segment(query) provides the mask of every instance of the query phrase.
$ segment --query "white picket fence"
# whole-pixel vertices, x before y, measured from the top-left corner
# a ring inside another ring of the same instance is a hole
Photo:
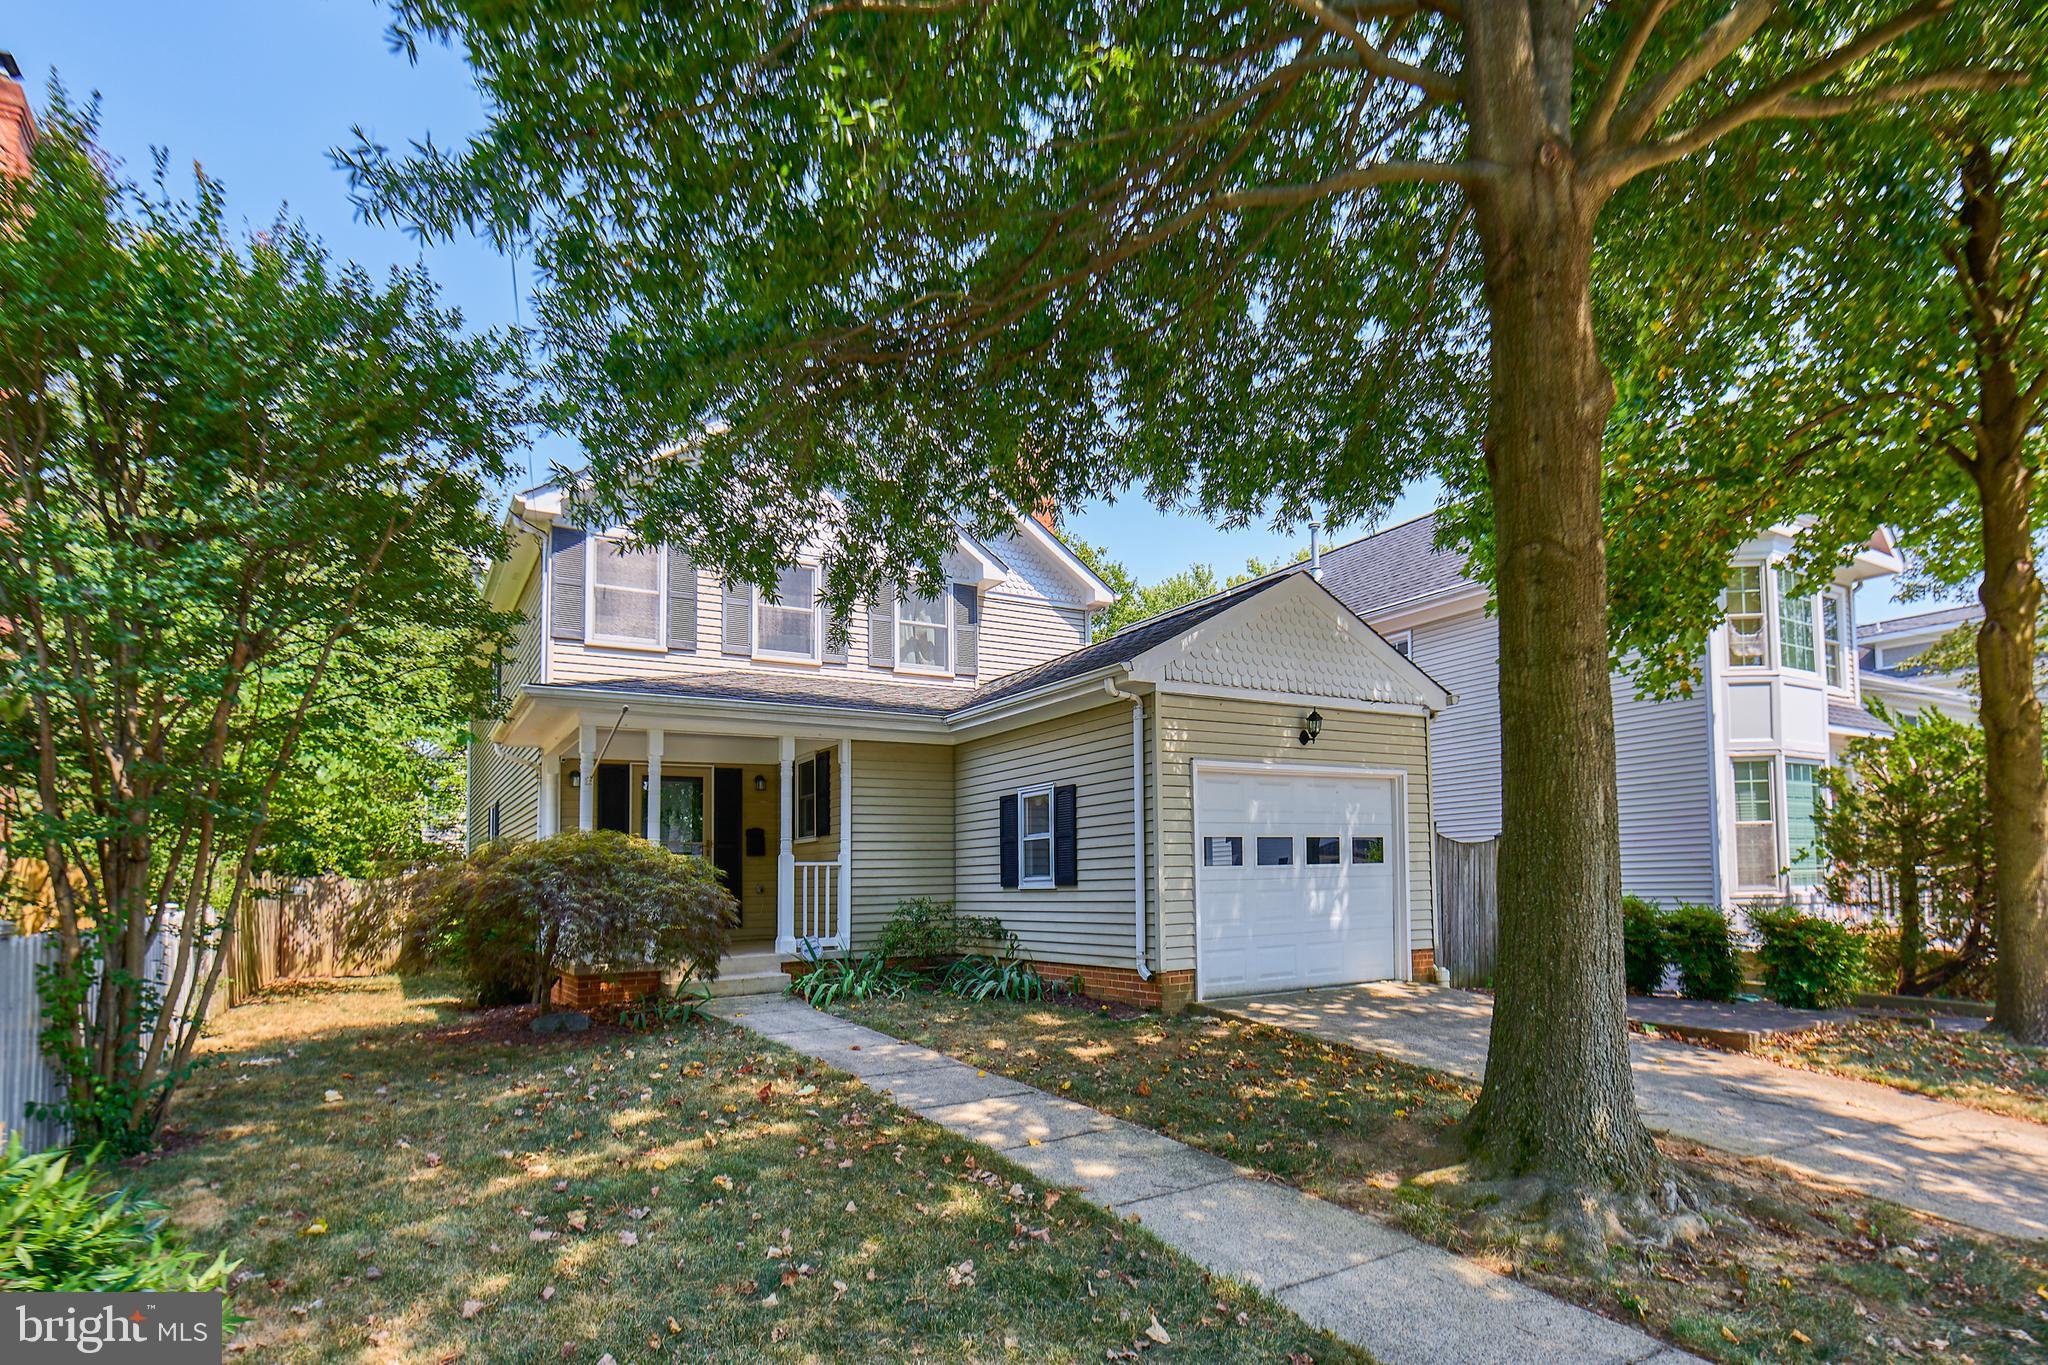
[[[60,1145],[67,1137],[61,1126],[46,1118],[31,1118],[28,1111],[31,1103],[52,1104],[62,1097],[61,1083],[40,1050],[39,1037],[44,1021],[35,982],[38,965],[55,958],[55,938],[47,934],[15,936],[0,926],[0,1144],[8,1134],[19,1132],[28,1151]],[[162,986],[166,983],[173,963],[179,928],[173,919],[151,944],[145,958],[145,975]],[[180,1008],[190,1005],[212,957],[206,953],[184,989]],[[216,1015],[227,1006],[227,990],[217,989],[207,1013]]]

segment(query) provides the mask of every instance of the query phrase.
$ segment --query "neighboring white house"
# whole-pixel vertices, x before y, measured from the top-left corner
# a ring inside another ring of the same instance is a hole
[[[1110,603],[1110,592],[1047,528],[1028,516],[993,541],[962,534],[944,563],[951,583],[941,596],[877,602],[852,618],[839,645],[818,601],[815,553],[783,571],[774,600],[719,580],[673,549],[630,550],[610,531],[576,526],[560,489],[540,488],[512,502],[509,552],[487,573],[487,596],[524,620],[501,672],[504,718],[478,728],[471,750],[469,841],[534,838],[574,827],[624,829],[714,861],[739,902],[734,943],[788,956],[804,946],[853,951],[871,944],[900,898],[929,895],[1002,920],[1047,974],[1079,975],[1090,994],[1176,1008],[1193,996],[1430,973],[1434,942],[1429,729],[1451,697],[1304,570],[1265,578],[1088,644],[1090,613]]]
[[[1960,720],[1977,722],[1977,699],[1964,688],[1962,671],[1936,671],[1916,662],[1928,648],[1960,628],[1973,628],[1984,618],[1981,604],[1965,604],[1858,625],[1859,666],[1864,692],[1898,713],[1908,715],[1930,708]]]
[[[1835,586],[1820,595],[1790,596],[1777,565],[1792,549],[1792,531],[1784,527],[1742,547],[1724,601],[1727,619],[1714,633],[1693,695],[1663,702],[1646,699],[1619,673],[1613,678],[1623,889],[1651,901],[1728,905],[1751,899],[1808,896],[1821,879],[1811,817],[1820,773],[1851,737],[1885,730],[1862,706],[1853,617],[1854,586],[1903,567],[1888,538],[1880,534],[1836,576]],[[1431,726],[1435,827],[1449,838],[1478,842],[1501,831],[1497,620],[1487,611],[1488,590],[1465,574],[1463,554],[1435,547],[1435,517],[1425,516],[1324,553],[1323,584],[1455,695],[1459,703]]]

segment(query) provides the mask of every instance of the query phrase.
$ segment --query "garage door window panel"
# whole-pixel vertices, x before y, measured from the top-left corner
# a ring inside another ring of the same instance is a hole
[[[1337,835],[1310,835],[1305,838],[1305,863],[1310,866],[1339,866],[1342,860],[1340,855],[1341,841]]]
[[[1257,840],[1257,865],[1264,867],[1293,866],[1293,841],[1291,836],[1260,836]]]
[[[1351,860],[1353,864],[1385,864],[1385,839],[1381,836],[1353,837]]]
[[[1243,839],[1239,836],[1211,836],[1204,840],[1204,856],[1206,865],[1213,867],[1237,867],[1243,865]]]

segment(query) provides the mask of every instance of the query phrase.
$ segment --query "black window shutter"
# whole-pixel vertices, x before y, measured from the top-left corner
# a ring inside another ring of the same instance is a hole
[[[580,530],[558,526],[551,530],[551,634],[554,638],[580,640],[584,638],[585,576],[585,534]]]
[[[830,751],[822,751],[816,756],[817,770],[815,785],[817,807],[816,820],[817,835],[821,838],[829,837],[832,832],[831,816],[832,804],[832,756]]]
[[[1056,786],[1053,793],[1053,841],[1054,885],[1071,886],[1078,884],[1078,864],[1076,830],[1077,812],[1077,787],[1073,785]]]
[[[1002,887],[1015,889],[1019,886],[1019,822],[1018,799],[1014,793],[1000,797],[999,816],[1000,880]]]

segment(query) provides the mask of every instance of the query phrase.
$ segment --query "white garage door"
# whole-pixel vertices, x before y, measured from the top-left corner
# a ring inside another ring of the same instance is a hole
[[[1197,775],[1196,865],[1200,950],[1197,990],[1204,997],[1395,977],[1397,971],[1396,864],[1395,784],[1389,779],[1261,773],[1205,772]]]

